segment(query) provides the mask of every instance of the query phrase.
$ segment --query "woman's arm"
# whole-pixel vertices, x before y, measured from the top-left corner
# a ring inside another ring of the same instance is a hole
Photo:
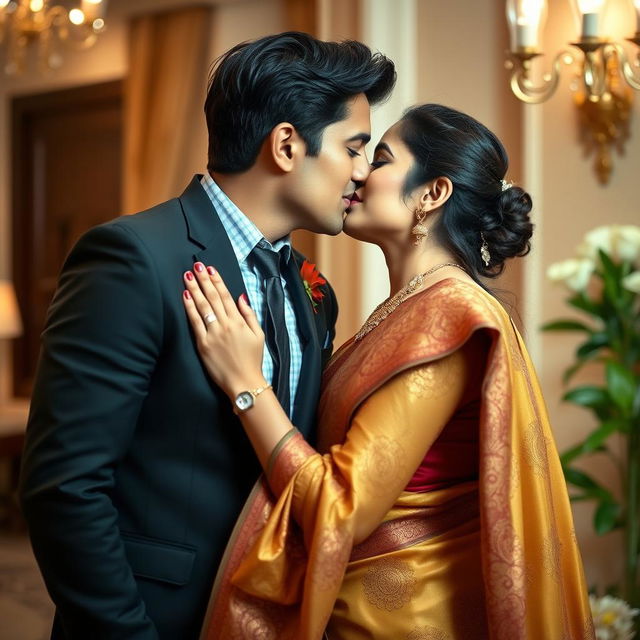
[[[291,491],[291,512],[306,533],[311,521],[318,517],[318,505],[334,503],[339,519],[348,518],[352,521],[353,544],[357,544],[368,537],[379,524],[402,492],[460,403],[470,376],[470,362],[468,348],[463,348],[443,358],[411,368],[396,375],[368,398],[355,413],[343,443],[332,446],[327,454],[308,455],[309,446],[299,434],[289,439],[274,456],[269,477],[270,484],[277,496]],[[330,508],[324,517],[332,520]]]
[[[467,346],[445,357],[410,369],[395,376],[365,402],[354,416],[344,443],[332,447],[330,453],[321,456],[297,433],[272,392],[267,390],[258,396],[253,407],[239,416],[265,471],[274,493],[279,496],[291,489],[291,511],[303,528],[313,527],[317,504],[323,500],[324,489],[336,489],[334,499],[343,502],[342,516],[348,512],[354,528],[355,543],[365,538],[377,525],[406,485],[460,402],[480,358],[472,340]],[[189,294],[185,299],[185,306],[195,332],[199,350],[207,369],[232,400],[242,391],[266,385],[261,370],[264,336],[254,313],[243,299],[236,306],[218,274],[196,269],[196,276],[185,280]],[[208,324],[202,319],[213,312],[217,320]]]

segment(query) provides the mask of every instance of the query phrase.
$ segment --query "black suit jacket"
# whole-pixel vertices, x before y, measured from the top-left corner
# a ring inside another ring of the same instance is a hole
[[[26,438],[21,483],[21,498],[35,553],[57,611],[52,638],[78,639],[185,640],[197,638],[215,573],[234,523],[261,468],[225,394],[210,381],[198,357],[182,303],[183,274],[197,259],[218,269],[236,300],[245,290],[240,270],[221,222],[196,176],[182,196],[133,216],[125,216],[92,229],[82,237],[67,258],[47,320]],[[333,291],[326,285],[324,298],[315,314],[301,280],[294,278],[291,289],[303,343],[303,362],[292,422],[313,441],[322,366],[331,353],[337,309]]]

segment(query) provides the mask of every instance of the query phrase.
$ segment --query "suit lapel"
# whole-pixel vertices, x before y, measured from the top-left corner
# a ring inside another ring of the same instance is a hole
[[[322,326],[324,319],[323,314],[315,314],[300,275],[301,258],[293,251],[287,281],[296,316],[302,344],[302,362],[298,387],[294,401],[292,421],[306,437],[310,436],[315,423],[315,417],[320,385],[321,369],[321,348],[319,336],[327,332]],[[219,271],[235,301],[246,289],[237,260],[230,241],[213,205],[200,183],[202,176],[196,175],[179,199],[181,204],[187,225],[189,239],[195,245],[194,260],[213,266]]]
[[[187,224],[189,238],[197,247],[193,253],[194,262],[199,261],[212,266],[219,271],[227,287],[236,301],[244,293],[246,289],[237,260],[230,241],[213,205],[200,183],[201,175],[196,175],[181,196],[180,201]]]

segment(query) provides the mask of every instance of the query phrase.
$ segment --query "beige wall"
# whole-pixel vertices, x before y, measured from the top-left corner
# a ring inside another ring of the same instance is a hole
[[[508,75],[504,67],[504,51],[509,47],[503,0],[478,0],[471,2],[464,0],[418,0],[417,101],[439,103],[468,113],[490,128],[502,140],[510,159],[508,178],[525,187],[522,171],[522,107],[508,89]],[[510,262],[503,275],[489,286],[514,295],[500,294],[501,298],[519,312],[522,306],[521,259]]]

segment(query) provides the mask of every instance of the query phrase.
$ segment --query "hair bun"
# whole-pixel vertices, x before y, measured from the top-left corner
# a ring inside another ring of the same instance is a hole
[[[533,229],[529,214],[532,208],[532,200],[529,194],[518,186],[512,186],[500,192],[497,202],[497,209],[490,215],[484,217],[483,224],[483,234],[488,246],[491,257],[490,265],[486,269],[486,276],[495,276],[503,270],[505,260],[513,257],[526,255],[530,250],[530,239],[532,235]]]

